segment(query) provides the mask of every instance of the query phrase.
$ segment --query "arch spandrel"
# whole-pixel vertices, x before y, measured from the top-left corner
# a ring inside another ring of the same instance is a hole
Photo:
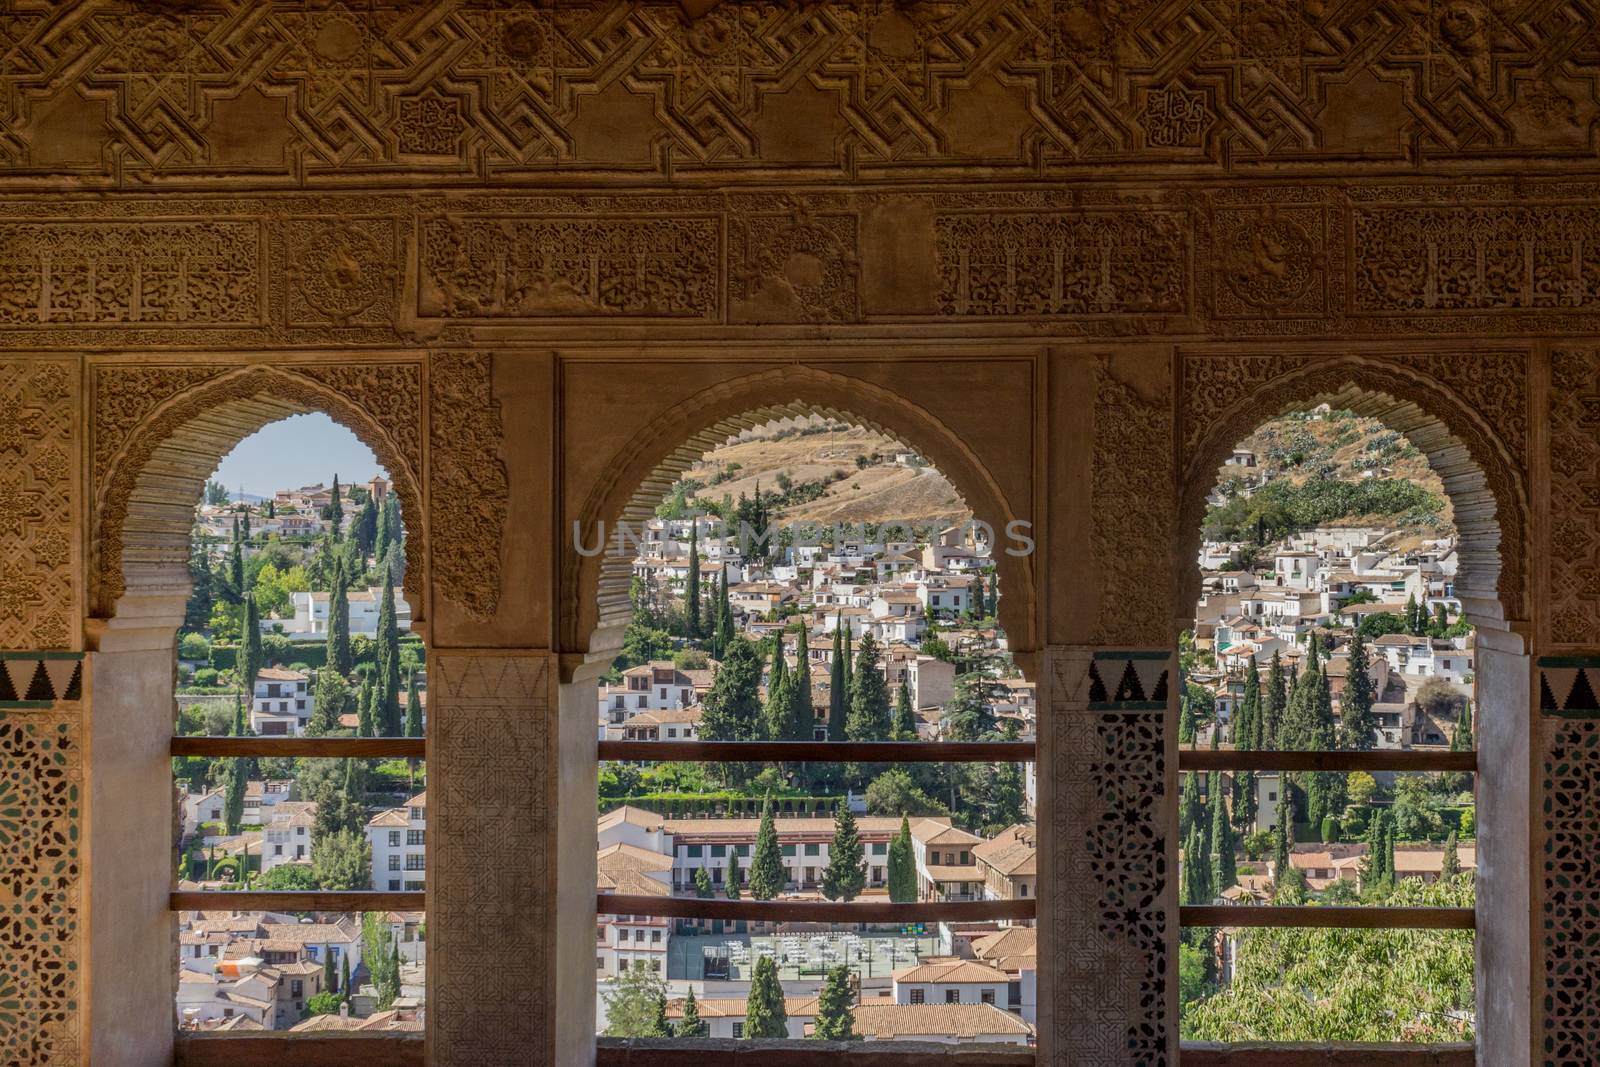
[[[104,365],[95,368],[91,614],[106,618],[116,613],[119,598],[132,595],[183,599],[189,587],[187,565],[193,505],[218,462],[243,439],[273,421],[299,414],[322,411],[350,430],[371,449],[399,496],[407,530],[405,592],[415,623],[425,622],[426,517],[421,489],[422,375],[420,362],[263,367]]]
[[[1004,553],[1006,525],[1015,520],[1034,521],[1029,509],[1009,500],[973,445],[949,429],[933,412],[906,397],[853,376],[804,365],[787,365],[719,382],[674,405],[632,436],[614,455],[562,530],[562,602],[569,607],[561,619],[561,640],[568,651],[588,651],[596,630],[620,629],[627,618],[629,566],[611,555],[583,556],[574,550],[570,524],[590,534],[603,522],[609,532],[617,521],[641,522],[653,515],[656,504],[694,460],[744,429],[787,417],[818,414],[861,425],[909,444],[948,478],[976,518],[994,527],[998,544],[994,557],[1001,581],[1000,619],[1015,654],[1025,658],[1036,646],[1034,568],[1032,558]]]
[[[1194,603],[1199,594],[1197,569],[1190,564],[1197,554],[1206,497],[1216,485],[1216,473],[1234,446],[1263,422],[1293,410],[1326,403],[1377,419],[1404,435],[1428,457],[1455,509],[1462,565],[1456,584],[1481,626],[1527,620],[1529,518],[1525,457],[1527,444],[1526,356],[1520,353],[1461,354],[1442,358],[1435,353],[1397,359],[1187,355],[1182,361],[1180,399],[1181,485],[1179,506],[1180,604]]]

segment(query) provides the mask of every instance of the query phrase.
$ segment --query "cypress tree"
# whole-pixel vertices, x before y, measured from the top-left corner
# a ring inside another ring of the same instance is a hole
[[[336,993],[338,989],[338,978],[334,961],[334,955],[330,952],[324,953],[322,979],[323,991],[332,993]]]
[[[242,548],[238,535],[238,528],[235,524],[234,531],[234,537],[230,551],[229,566],[229,583],[231,587],[230,592],[235,602],[242,602],[244,595],[248,591],[246,583],[246,574],[243,563]]]
[[[416,671],[408,673],[407,696],[407,702],[405,718],[404,736],[414,738],[423,736],[422,710],[422,704],[416,679]]]
[[[852,646],[853,629],[846,627],[843,638],[843,644],[842,649],[844,674],[849,694],[846,698],[847,717],[852,698],[855,679]]]
[[[344,997],[348,998],[352,992],[350,985],[350,965],[348,952],[341,952],[341,978],[340,989]]]
[[[1462,870],[1459,857],[1458,837],[1456,831],[1451,831],[1447,836],[1441,870],[1440,879],[1447,881],[1453,879],[1460,874]]]
[[[765,739],[771,741],[796,740],[797,725],[794,721],[795,701],[790,689],[793,683],[788,674],[782,633],[775,635],[773,662],[768,681],[767,698],[764,713]]]
[[[1237,884],[1234,841],[1230,819],[1219,788],[1211,800],[1212,815],[1211,834],[1211,846],[1213,859],[1211,880],[1214,892],[1219,895],[1225,890]]]
[[[1180,694],[1180,716],[1178,736],[1179,744],[1186,744],[1192,747],[1196,740],[1197,726],[1193,707],[1186,688]]]
[[[701,899],[712,899],[714,891],[708,869],[703,865],[697,868],[693,879],[697,897]]]
[[[761,664],[752,643],[742,638],[735,638],[715,672],[712,685],[703,702],[704,708],[700,737],[705,740],[739,741],[758,740],[763,736],[762,708],[759,690]]]
[[[836,617],[832,654],[830,661],[830,681],[828,727],[828,741],[846,741],[846,723],[849,705],[848,692],[848,680],[842,648],[842,632],[844,625],[841,617]]]
[[[825,984],[819,995],[817,1012],[813,1035],[814,1039],[839,1041],[858,1040],[863,1036],[854,1031],[853,1000],[849,984],[849,966],[842,964],[827,971]]]
[[[1283,746],[1279,738],[1279,729],[1287,701],[1287,693],[1283,668],[1279,651],[1274,651],[1270,665],[1267,688],[1264,694],[1260,750],[1280,750]]]
[[[788,1038],[787,1018],[783,992],[772,956],[761,956],[754,965],[751,987],[747,1002],[747,1011],[744,1028],[744,1036],[749,1039],[772,1038]]]
[[[1208,860],[1204,857],[1197,825],[1192,825],[1184,837],[1183,860],[1180,879],[1180,903],[1187,906],[1209,905],[1210,900],[1205,897],[1203,869],[1208,866]]]
[[[902,681],[898,690],[892,733],[892,739],[896,741],[913,741],[917,739],[916,721],[907,682]]]
[[[687,992],[680,1021],[676,1031],[678,1037],[698,1037],[705,1036],[706,1026],[700,1019],[698,1007],[693,988],[691,986]]]
[[[374,688],[370,679],[364,679],[360,688],[357,699],[357,709],[358,721],[357,734],[361,737],[375,737],[376,725],[373,712],[374,704]]]
[[[887,887],[892,903],[912,903],[917,899],[918,891],[914,851],[908,818],[903,815],[900,831],[890,840],[887,869]]]
[[[348,583],[341,557],[336,555],[329,604],[327,663],[342,677],[348,677],[353,665],[349,626]]]
[[[667,1018],[667,1004],[664,986],[659,986],[654,1003],[654,1010],[651,1028],[651,1036],[665,1038],[672,1037],[674,1032],[672,1027]]]
[[[696,517],[692,522],[691,543],[688,560],[688,573],[686,581],[685,625],[687,634],[692,638],[700,636],[701,622],[701,607],[698,538],[698,521]]]
[[[890,705],[885,677],[880,669],[876,642],[870,632],[863,635],[860,653],[854,665],[850,710],[846,725],[846,736],[853,741],[879,741],[888,739],[891,729]]]
[[[1377,725],[1373,711],[1374,697],[1372,681],[1370,677],[1367,645],[1364,637],[1358,629],[1353,637],[1349,654],[1347,678],[1341,701],[1341,708],[1338,744],[1341,749],[1349,750],[1370,751],[1376,746]]]
[[[1450,747],[1451,751],[1471,751],[1474,747],[1474,738],[1471,701],[1465,699],[1458,714],[1455,730],[1452,735]]]
[[[815,709],[812,701],[810,668],[806,645],[806,633],[803,628],[799,635],[796,668],[787,672],[791,707],[789,718],[793,733],[785,740],[808,741],[814,740],[815,722]]]
[[[841,800],[835,813],[835,825],[828,863],[823,873],[822,892],[827,899],[849,901],[865,889],[864,848],[859,838],[856,823],[846,801]]]
[[[1293,878],[1291,873],[1292,865],[1291,860],[1293,837],[1290,825],[1290,814],[1285,807],[1281,806],[1274,834],[1274,878],[1275,888],[1281,892],[1287,882]]]
[[[340,537],[343,518],[343,512],[339,479],[336,473],[333,480],[329,510],[329,519],[332,531],[336,540]]]
[[[770,900],[776,898],[782,891],[786,882],[773,815],[771,797],[769,793],[764,804],[748,877],[748,887],[753,900]]]
[[[239,668],[242,676],[241,683],[246,693],[253,693],[256,679],[263,664],[263,654],[259,616],[254,593],[246,593],[244,604],[244,628]]]
[[[1189,832],[1196,822],[1200,812],[1198,773],[1188,772],[1184,776],[1180,792],[1179,823],[1179,840],[1186,840]]]
[[[740,889],[740,876],[739,859],[736,846],[729,853],[727,873],[724,888],[725,897],[730,900],[739,900],[741,896]]]
[[[402,724],[398,698],[400,682],[399,641],[393,577],[386,576],[377,627],[376,657],[378,673],[375,689],[377,693],[374,716],[374,726],[379,732],[376,736],[401,737]]]
[[[240,833],[248,776],[243,759],[236,759],[229,762],[225,772],[226,776],[223,813],[225,831],[230,836]]]
[[[726,648],[733,635],[732,615],[728,595],[727,568],[725,563],[721,568],[717,585],[716,602],[716,618],[715,627],[711,635],[710,654],[712,658],[720,660],[725,653]]]

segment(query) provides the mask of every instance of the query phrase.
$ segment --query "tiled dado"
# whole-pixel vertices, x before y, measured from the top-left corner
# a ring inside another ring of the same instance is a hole
[[[45,709],[60,701],[76,701],[81,700],[83,652],[0,652],[0,710],[17,709]]]
[[[83,654],[67,652],[0,652],[0,1063],[67,1065],[80,1062],[81,942],[80,938],[82,802],[81,722],[79,714]]]
[[[1600,963],[1600,891],[1593,876],[1593,857],[1600,844],[1600,704],[1595,697],[1600,681],[1600,658],[1549,657],[1538,660],[1542,787],[1542,913],[1545,992],[1540,1049],[1543,1067],[1591,1067],[1600,1048],[1595,1034],[1600,1033],[1600,1004],[1594,996],[1592,975]]]

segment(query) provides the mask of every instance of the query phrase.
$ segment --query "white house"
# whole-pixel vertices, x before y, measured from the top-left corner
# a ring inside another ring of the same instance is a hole
[[[313,711],[314,696],[309,690],[307,673],[274,667],[264,667],[258,672],[253,693],[250,715],[250,728],[257,734],[263,736],[296,736],[302,733]]]
[[[317,638],[326,639],[329,625],[329,592],[312,591],[291,593],[295,616],[284,626],[287,636],[300,639]],[[369,587],[363,590],[352,590],[347,593],[347,602],[349,609],[349,633],[353,636],[359,634],[376,636],[383,593],[382,587]],[[410,630],[411,616],[409,604],[397,589],[395,600],[396,627],[402,634]]]
[[[948,960],[928,960],[893,973],[894,1000],[898,1004],[985,1004],[1003,1007],[1008,1004],[1010,975],[990,965],[973,960],[952,959]]]
[[[284,801],[266,810],[270,813],[263,821],[263,836],[261,862],[261,872],[265,873],[285,863],[300,863],[309,864],[311,851],[311,833],[317,806],[316,802]]]
[[[385,810],[367,822],[366,833],[372,852],[372,887],[377,890],[396,891],[417,891],[425,888],[425,843],[427,802],[425,792],[410,798],[404,806]]]

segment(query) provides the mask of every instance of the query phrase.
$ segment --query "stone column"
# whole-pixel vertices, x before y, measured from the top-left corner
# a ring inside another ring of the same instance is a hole
[[[553,817],[557,776],[552,657],[546,652],[514,650],[446,650],[431,655],[428,760],[430,797],[427,1011],[428,1062],[439,1067],[535,1067],[561,1062],[555,1051],[556,977],[562,963],[555,955],[556,871],[553,850]],[[592,983],[592,968],[580,974]]]
[[[1039,723],[1038,814],[1045,831],[1040,840],[1039,1061],[1052,1067],[1162,1067],[1177,1060],[1176,983],[1177,942],[1175,809],[1168,799],[1176,796],[1176,734],[1170,730],[1173,656],[1168,650],[1117,650],[1056,646],[1045,651],[1042,692],[1049,695]]]

